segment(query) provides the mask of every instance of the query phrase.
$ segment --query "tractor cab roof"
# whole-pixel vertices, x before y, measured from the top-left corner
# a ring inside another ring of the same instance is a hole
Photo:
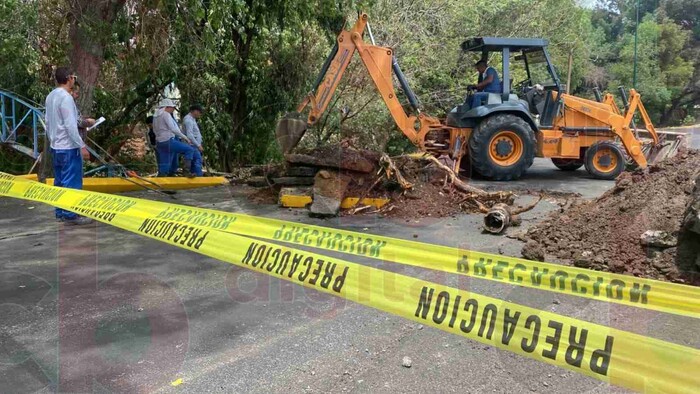
[[[535,50],[540,50],[548,45],[548,40],[537,38],[512,38],[490,37],[476,37],[465,40],[461,45],[462,50],[466,52],[500,52],[505,48],[509,48],[511,52],[518,52],[520,51],[527,52]]]

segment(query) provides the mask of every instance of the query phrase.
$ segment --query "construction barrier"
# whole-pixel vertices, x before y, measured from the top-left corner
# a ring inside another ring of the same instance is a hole
[[[524,356],[581,373],[606,382],[639,391],[694,392],[700,385],[700,375],[692,372],[700,368],[700,350],[544,311],[454,288],[277,244],[253,239],[225,231],[236,219],[229,220],[229,215],[209,213],[198,220],[175,220],[141,209],[147,206],[160,208],[161,212],[169,208],[163,203],[48,186],[0,175],[0,195],[35,201],[74,211],[119,228],[226,262],[336,296]]]
[[[111,207],[132,204],[134,209],[125,214],[151,215],[155,218],[187,224],[194,224],[210,229],[281,242],[392,262],[531,288],[696,318],[700,317],[700,288],[667,282],[534,261],[370,234],[297,223],[247,215],[125,197],[89,193],[85,191],[73,191],[86,197],[76,208],[82,210],[98,209],[102,211],[117,213]],[[9,174],[5,179],[14,179]]]

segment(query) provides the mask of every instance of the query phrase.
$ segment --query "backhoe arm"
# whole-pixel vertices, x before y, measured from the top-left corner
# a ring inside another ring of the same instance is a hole
[[[356,50],[399,129],[416,145],[423,148],[424,138],[431,126],[440,126],[439,120],[420,113],[418,106],[418,101],[408,85],[394,58],[392,49],[364,43],[363,35],[367,26],[368,16],[362,13],[350,31],[343,30],[338,36],[335,46],[323,67],[314,87],[314,91],[309,94],[297,108],[297,112],[302,112],[307,106],[311,106],[306,124],[310,126],[315,124],[326,110],[333,95]],[[392,71],[397,77],[411,105],[418,115],[408,115],[396,95],[393,84]]]

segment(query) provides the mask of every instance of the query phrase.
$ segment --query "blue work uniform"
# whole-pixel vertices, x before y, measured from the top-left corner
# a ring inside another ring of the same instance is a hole
[[[486,79],[490,76],[493,77],[492,81],[488,85],[483,88],[482,92],[489,93],[502,93],[502,88],[499,76],[497,71],[492,67],[488,67],[484,73],[479,75],[478,83],[480,83]]]
[[[203,176],[201,163],[203,162],[201,153],[199,148],[201,148],[203,139],[197,121],[191,114],[187,114],[183,119],[183,131],[190,141],[192,146],[196,148],[190,171],[197,176]]]
[[[54,172],[54,186],[76,189],[82,189],[83,183],[83,161],[80,150],[85,146],[78,129],[79,118],[73,96],[66,90],[60,87],[55,89],[47,96],[45,105],[46,111],[45,115],[46,133],[50,142],[52,157],[52,165]],[[79,216],[72,212],[58,208],[55,208],[55,215],[57,219],[68,220],[75,220]]]
[[[179,154],[184,155],[186,161],[192,161],[195,159],[194,148],[187,144],[176,139],[176,136],[185,140],[185,135],[181,132],[177,123],[171,114],[164,111],[160,111],[154,118],[153,125],[157,143],[156,148],[158,151],[158,170],[159,176],[165,176],[173,174],[177,168],[173,168]],[[201,159],[199,165],[201,168]]]
[[[475,93],[472,97],[471,108],[481,105],[482,100],[487,97],[489,93],[502,93],[502,87],[498,73],[493,67],[488,67],[485,72],[479,75],[478,79],[478,83],[480,83],[487,79],[487,77],[492,76],[493,78],[491,82],[487,85],[479,92]]]

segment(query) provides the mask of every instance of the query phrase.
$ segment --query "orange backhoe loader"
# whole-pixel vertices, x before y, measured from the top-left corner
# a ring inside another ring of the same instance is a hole
[[[486,59],[489,53],[499,52],[502,59],[502,92],[468,96],[466,102],[457,106],[442,120],[421,112],[420,103],[411,89],[397,62],[392,49],[375,45],[367,15],[362,13],[349,31],[343,30],[338,36],[334,48],[324,64],[312,91],[293,113],[286,114],[277,125],[276,135],[284,153],[288,153],[297,145],[307,128],[315,124],[327,108],[345,70],[356,51],[368,71],[397,126],[408,139],[423,151],[440,156],[446,155],[453,159],[455,169],[471,164],[471,169],[488,178],[496,180],[518,179],[532,164],[535,157],[550,158],[561,170],[574,170],[584,166],[593,177],[612,180],[623,171],[628,158],[641,167],[648,165],[642,143],[631,126],[635,112],[639,112],[654,146],[659,145],[659,138],[637,92],[631,89],[624,113],[619,110],[610,94],[593,101],[564,93],[547,51],[547,40],[539,39],[481,37],[468,40],[462,44],[462,51],[482,53],[482,59]],[[523,63],[527,79],[512,86],[510,64],[512,58]],[[395,76],[411,107],[409,114],[398,99],[392,77]],[[364,41],[365,31],[369,33],[371,44]],[[301,114],[308,106],[309,110],[307,117]]]

